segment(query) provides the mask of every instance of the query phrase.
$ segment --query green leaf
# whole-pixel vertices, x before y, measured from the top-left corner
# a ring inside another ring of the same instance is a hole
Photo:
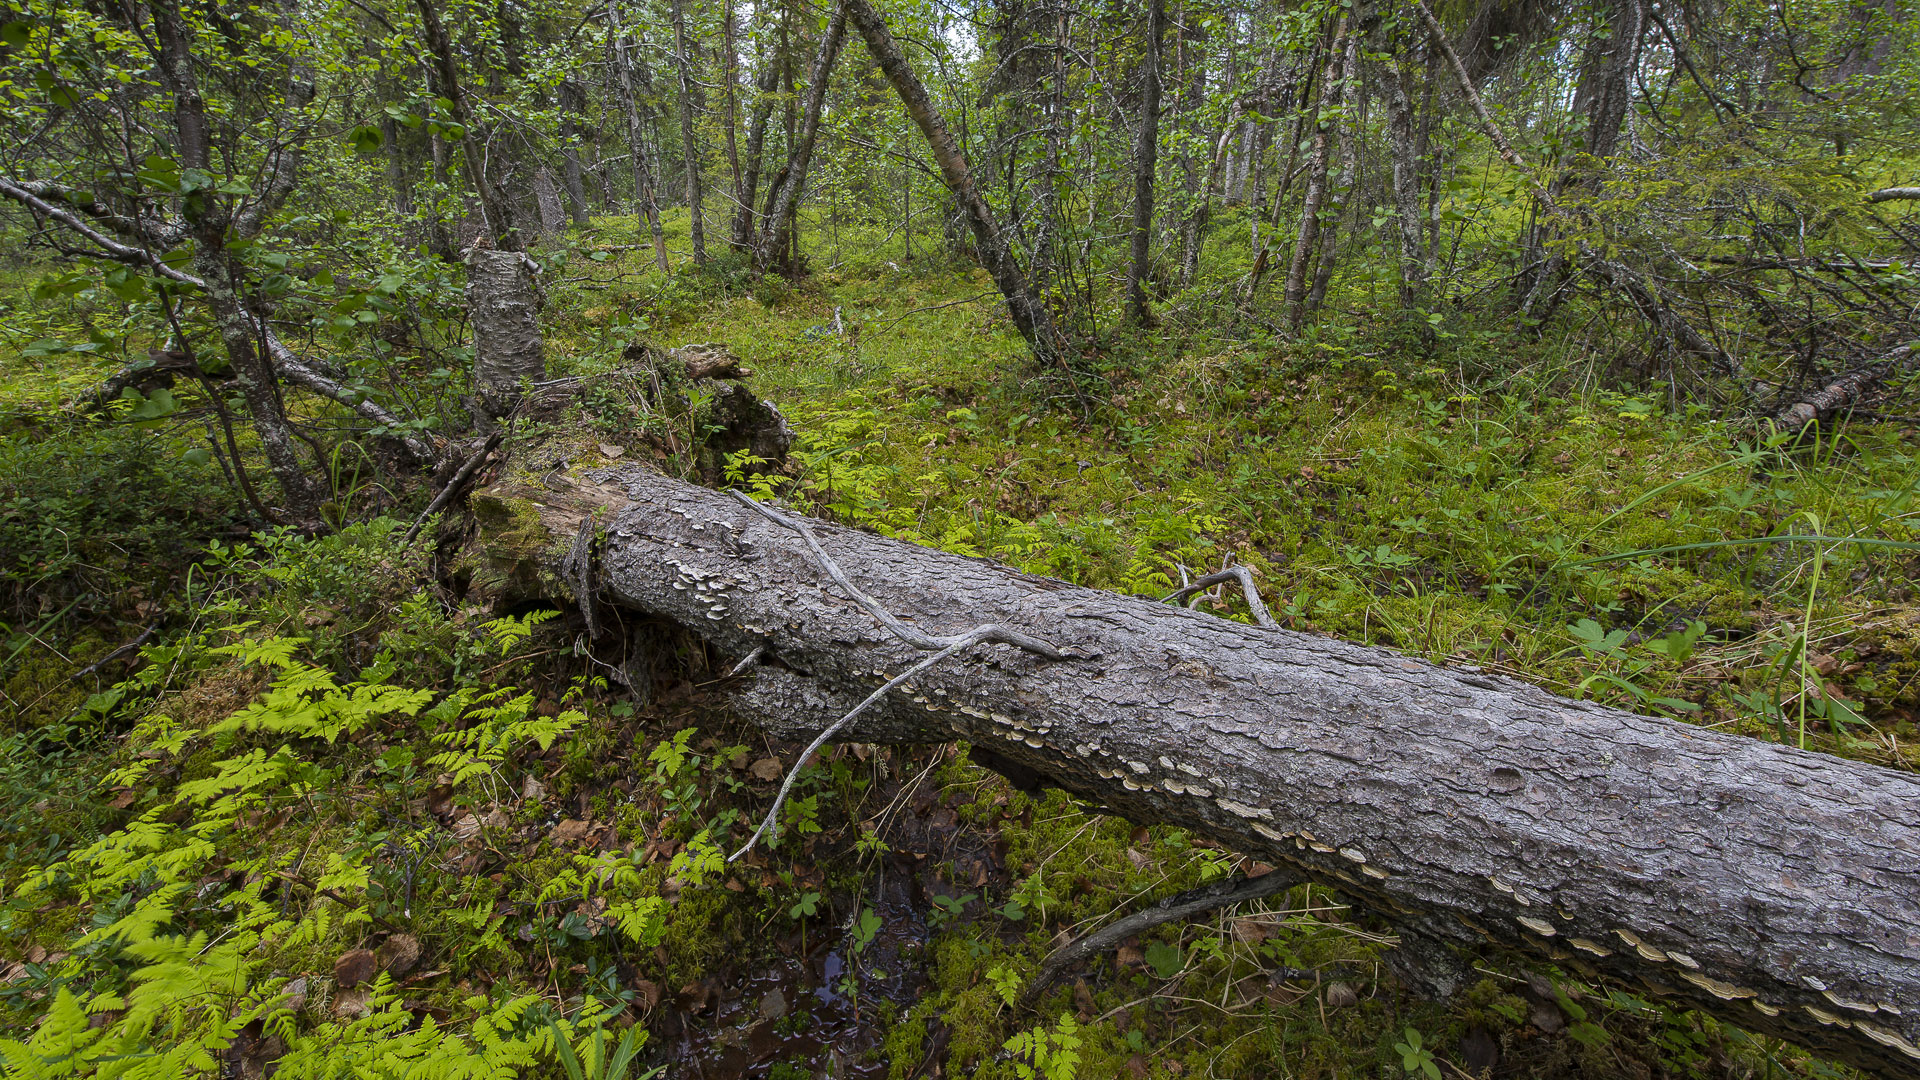
[[[379,151],[384,141],[380,130],[377,126],[362,124],[351,129],[348,137],[356,152],[365,155],[372,155]]]
[[[190,465],[203,466],[211,462],[211,453],[207,448],[195,447],[182,452],[181,459]]]
[[[1179,948],[1158,941],[1148,945],[1144,951],[1144,959],[1160,979],[1169,979],[1179,974],[1185,963],[1183,951]]]
[[[22,48],[30,41],[32,27],[29,23],[18,21],[10,21],[0,25],[0,43],[12,48]]]

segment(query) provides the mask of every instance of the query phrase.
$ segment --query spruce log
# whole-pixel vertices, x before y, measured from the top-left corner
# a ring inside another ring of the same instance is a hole
[[[821,545],[852,580],[900,619],[931,634],[956,634],[990,621],[1040,637],[1072,656],[1060,662],[1002,645],[980,645],[923,673],[845,730],[846,741],[905,743],[965,739],[1139,823],[1165,823],[1326,884],[1394,923],[1404,941],[1396,967],[1442,992],[1469,976],[1458,951],[1494,946],[1782,1039],[1884,1076],[1920,1076],[1920,777],[1557,696],[1471,667],[1442,667],[1389,650],[1268,628],[1082,587],[845,528],[815,524]],[[602,599],[684,626],[735,658],[764,650],[735,695],[738,707],[781,737],[809,738],[923,655],[883,628],[828,577],[799,534],[719,494],[626,465],[536,487],[503,483],[477,496],[481,549],[511,581],[565,595],[555,567],[590,515],[604,540],[593,571]]]

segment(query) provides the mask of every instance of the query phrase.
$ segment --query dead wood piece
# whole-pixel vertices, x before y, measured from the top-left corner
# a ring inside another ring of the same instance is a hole
[[[157,622],[144,628],[140,634],[126,643],[116,648],[98,660],[75,672],[71,677],[74,682],[82,681],[94,674],[110,663],[137,650],[154,637],[161,624]]]
[[[1867,198],[1870,203],[1877,203],[1887,201],[1903,201],[1920,200],[1920,187],[1906,186],[1880,189],[1869,193]]]
[[[753,370],[743,367],[740,358],[731,353],[723,343],[701,343],[682,346],[670,353],[684,364],[687,377],[694,380],[709,379],[739,379],[751,376]]]
[[[1161,603],[1176,603],[1213,586],[1230,582],[1239,582],[1244,597],[1257,624],[1265,628],[1277,628],[1277,624],[1272,618],[1260,597],[1249,569],[1243,566],[1237,566],[1207,575],[1161,598]]]
[[[1125,939],[1165,924],[1271,896],[1301,882],[1298,876],[1277,870],[1253,878],[1237,875],[1164,898],[1148,908],[1117,920],[1061,947],[1048,956],[1022,993],[1021,1004],[1029,1008],[1061,973],[1076,964],[1116,946]]]
[[[1811,424],[1823,422],[1861,400],[1913,357],[1913,346],[1902,346],[1889,352],[1879,360],[1856,368],[1779,410],[1772,419],[1778,426],[1789,431],[1799,431]]]
[[[534,490],[507,485],[476,500],[503,510],[482,515],[475,579],[546,589],[584,514],[603,513],[597,577],[603,601],[680,625],[732,657],[762,646],[779,661],[713,688],[776,737],[808,741],[864,705],[832,738],[879,744],[968,740],[1135,822],[1167,824],[1339,892],[1435,950],[1495,948],[1681,1008],[1698,1008],[1742,1027],[1890,1077],[1920,1071],[1920,884],[1920,776],[1550,694],[1514,680],[1285,630],[1258,628],[1142,598],[1119,596],[820,522],[801,531],[736,499],[625,464]],[[910,644],[836,581],[815,546],[911,637],[949,644],[968,627],[999,625],[1048,643],[1061,658],[983,641],[898,680],[935,651]]]
[[[402,538],[402,546],[409,545],[418,534],[426,521],[434,514],[445,508],[474,477],[498,447],[504,437],[504,432],[495,432],[478,451],[472,454],[416,519]]]
[[[520,250],[497,250],[476,245],[467,255],[468,279],[466,297],[474,329],[474,358],[473,379],[479,406],[488,418],[502,417],[520,402],[523,383],[538,382],[546,376],[544,344],[538,320],[539,298],[534,279],[539,267]]]

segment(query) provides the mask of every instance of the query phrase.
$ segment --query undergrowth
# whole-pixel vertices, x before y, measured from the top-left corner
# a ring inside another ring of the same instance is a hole
[[[258,1075],[274,1059],[285,1076],[564,1075],[635,1075],[846,1019],[864,1033],[849,1053],[870,1074],[998,1077],[1451,1075],[1492,1044],[1514,1074],[1582,1076],[1839,1075],[1793,1048],[1555,973],[1493,965],[1462,999],[1444,1007],[1413,1001],[1382,966],[1391,930],[1312,886],[1198,925],[1163,927],[1070,977],[1026,1014],[1013,1003],[1059,935],[1245,866],[1176,829],[1134,827],[1053,793],[1023,795],[952,749],[843,748],[805,770],[779,847],[733,868],[719,861],[750,829],[791,757],[707,695],[714,659],[689,640],[666,640],[652,700],[620,691],[570,615],[488,609],[449,590],[427,545],[401,545],[406,519],[381,517],[324,536],[228,535],[214,465],[132,424],[9,444],[9,716],[1,747],[0,1053],[9,1075]],[[1504,671],[1560,692],[1910,769],[1920,672],[1912,431],[1890,423],[1792,442],[1553,358],[1569,342],[1469,327],[1427,343],[1397,327],[1328,326],[1300,340],[1182,328],[1115,341],[1078,377],[1027,371],[984,277],[874,253],[828,264],[797,290],[750,282],[732,263],[660,279],[607,227],[566,255],[548,310],[556,375],[612,371],[628,344],[727,341],[801,439],[778,493],[837,521],[1093,586],[1155,597],[1229,562],[1248,565],[1284,625]],[[752,1003],[735,1031],[722,1004],[746,971],[811,962],[826,950],[845,964],[835,982]],[[129,666],[75,685],[66,676],[160,614],[167,623]],[[639,442],[619,402],[585,399],[593,440]],[[1196,601],[1225,618],[1247,618],[1231,591]],[[915,883],[910,911],[880,901],[900,875]],[[59,613],[67,602],[102,605],[82,630]],[[64,476],[98,476],[95,486],[62,494]]]

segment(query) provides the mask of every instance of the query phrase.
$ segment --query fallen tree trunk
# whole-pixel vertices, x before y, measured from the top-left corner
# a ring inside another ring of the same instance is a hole
[[[1920,1072],[1920,777],[1554,696],[1518,681],[1097,591],[848,529],[816,525],[822,549],[886,610],[925,634],[957,634],[988,621],[1041,638],[1068,655],[1063,661],[1002,645],[977,645],[913,678],[846,729],[841,738],[872,743],[967,740],[1137,822],[1167,823],[1335,888],[1396,924],[1414,981],[1444,993],[1471,975],[1452,948],[1494,945],[1762,1032],[1889,1077]],[[566,595],[560,563],[592,518],[604,541],[589,575],[603,599],[683,625],[733,657],[758,655],[735,700],[777,735],[807,739],[924,655],[887,630],[833,582],[800,534],[717,493],[626,466],[536,488],[503,483],[476,496],[482,556],[526,588]]]

